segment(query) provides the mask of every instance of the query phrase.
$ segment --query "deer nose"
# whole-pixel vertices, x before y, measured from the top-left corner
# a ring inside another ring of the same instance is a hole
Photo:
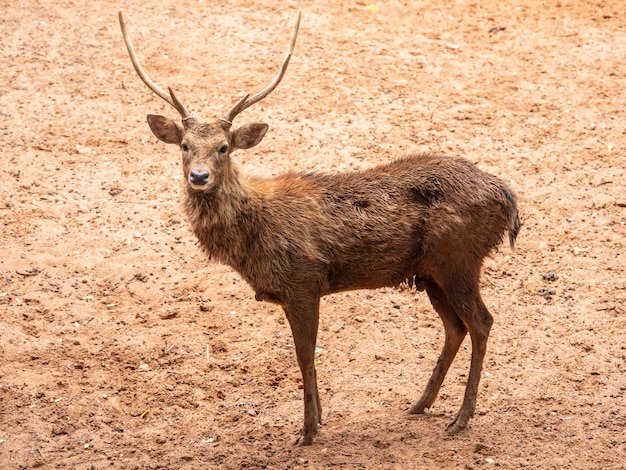
[[[209,176],[209,172],[205,171],[191,170],[189,176],[189,182],[194,185],[201,186],[205,186],[208,182]]]

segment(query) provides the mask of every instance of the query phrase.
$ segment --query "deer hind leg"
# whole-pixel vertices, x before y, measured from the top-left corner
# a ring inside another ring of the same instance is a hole
[[[297,361],[301,371],[303,380],[304,406],[304,424],[296,443],[300,445],[311,445],[321,420],[322,411],[317,384],[316,371],[314,361],[315,348],[319,318],[319,298],[306,302],[299,300],[298,305],[289,305],[285,307],[285,312],[291,327],[296,351]]]
[[[455,434],[464,429],[475,412],[477,392],[487,347],[488,336],[493,322],[493,318],[481,299],[478,287],[478,281],[469,289],[448,298],[455,308],[469,332],[472,344],[471,364],[463,402],[458,414],[447,426],[450,434]]]
[[[410,414],[418,414],[422,413],[434,403],[447,372],[467,332],[465,325],[461,320],[447,298],[443,291],[434,281],[429,281],[425,287],[432,305],[439,315],[443,323],[445,331],[445,342],[435,367],[424,391],[420,399],[412,405],[408,412]]]
[[[465,307],[457,307],[461,316],[469,331],[472,342],[472,356],[469,375],[465,389],[465,394],[461,408],[455,418],[448,424],[447,428],[450,434],[455,434],[465,428],[476,409],[476,396],[478,392],[478,385],[483,367],[483,363],[487,349],[487,343],[493,322],[493,318],[485,306],[481,298],[478,289],[478,284],[466,302],[460,302]]]

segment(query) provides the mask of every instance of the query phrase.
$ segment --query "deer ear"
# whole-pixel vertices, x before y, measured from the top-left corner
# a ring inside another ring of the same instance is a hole
[[[148,115],[147,118],[150,128],[155,136],[160,140],[166,143],[180,145],[181,141],[182,141],[183,129],[182,125],[166,117],[158,115]]]
[[[264,137],[268,129],[268,125],[263,123],[250,123],[252,124],[247,124],[238,128],[232,132],[232,140],[234,148],[243,149],[247,149],[256,146]]]

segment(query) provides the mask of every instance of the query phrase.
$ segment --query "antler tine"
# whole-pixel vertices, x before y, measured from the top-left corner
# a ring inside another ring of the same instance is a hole
[[[141,79],[153,92],[164,100],[177,110],[181,115],[183,121],[191,118],[192,116],[182,103],[177,99],[172,90],[168,87],[169,93],[166,92],[153,82],[143,69],[138,59],[124,21],[123,13],[120,10],[119,15],[119,19],[124,41],[130,56],[131,61],[137,73]]]
[[[176,96],[173,91],[171,87],[168,87],[168,90],[173,102],[174,107],[178,110],[181,115],[181,120],[184,122],[191,119],[194,119],[192,115],[188,111],[182,103]]]
[[[285,73],[294,49],[299,28],[301,16],[301,10],[299,10],[294,26],[286,55],[280,67],[279,71],[272,81],[262,90],[249,98],[245,98],[237,103],[222,120],[228,123],[232,124],[233,119],[244,110],[263,99],[272,92],[281,81]]]

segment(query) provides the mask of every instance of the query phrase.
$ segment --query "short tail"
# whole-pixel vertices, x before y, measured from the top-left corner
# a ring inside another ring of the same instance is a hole
[[[518,234],[521,227],[521,224],[518,213],[517,208],[515,208],[515,211],[512,217],[510,222],[511,224],[509,228],[509,239],[511,250],[515,250],[515,242]]]
[[[509,239],[511,250],[515,250],[515,242],[521,226],[517,204],[517,202],[515,194],[507,188],[504,192],[507,199],[510,204],[509,213],[509,228],[508,226]]]

